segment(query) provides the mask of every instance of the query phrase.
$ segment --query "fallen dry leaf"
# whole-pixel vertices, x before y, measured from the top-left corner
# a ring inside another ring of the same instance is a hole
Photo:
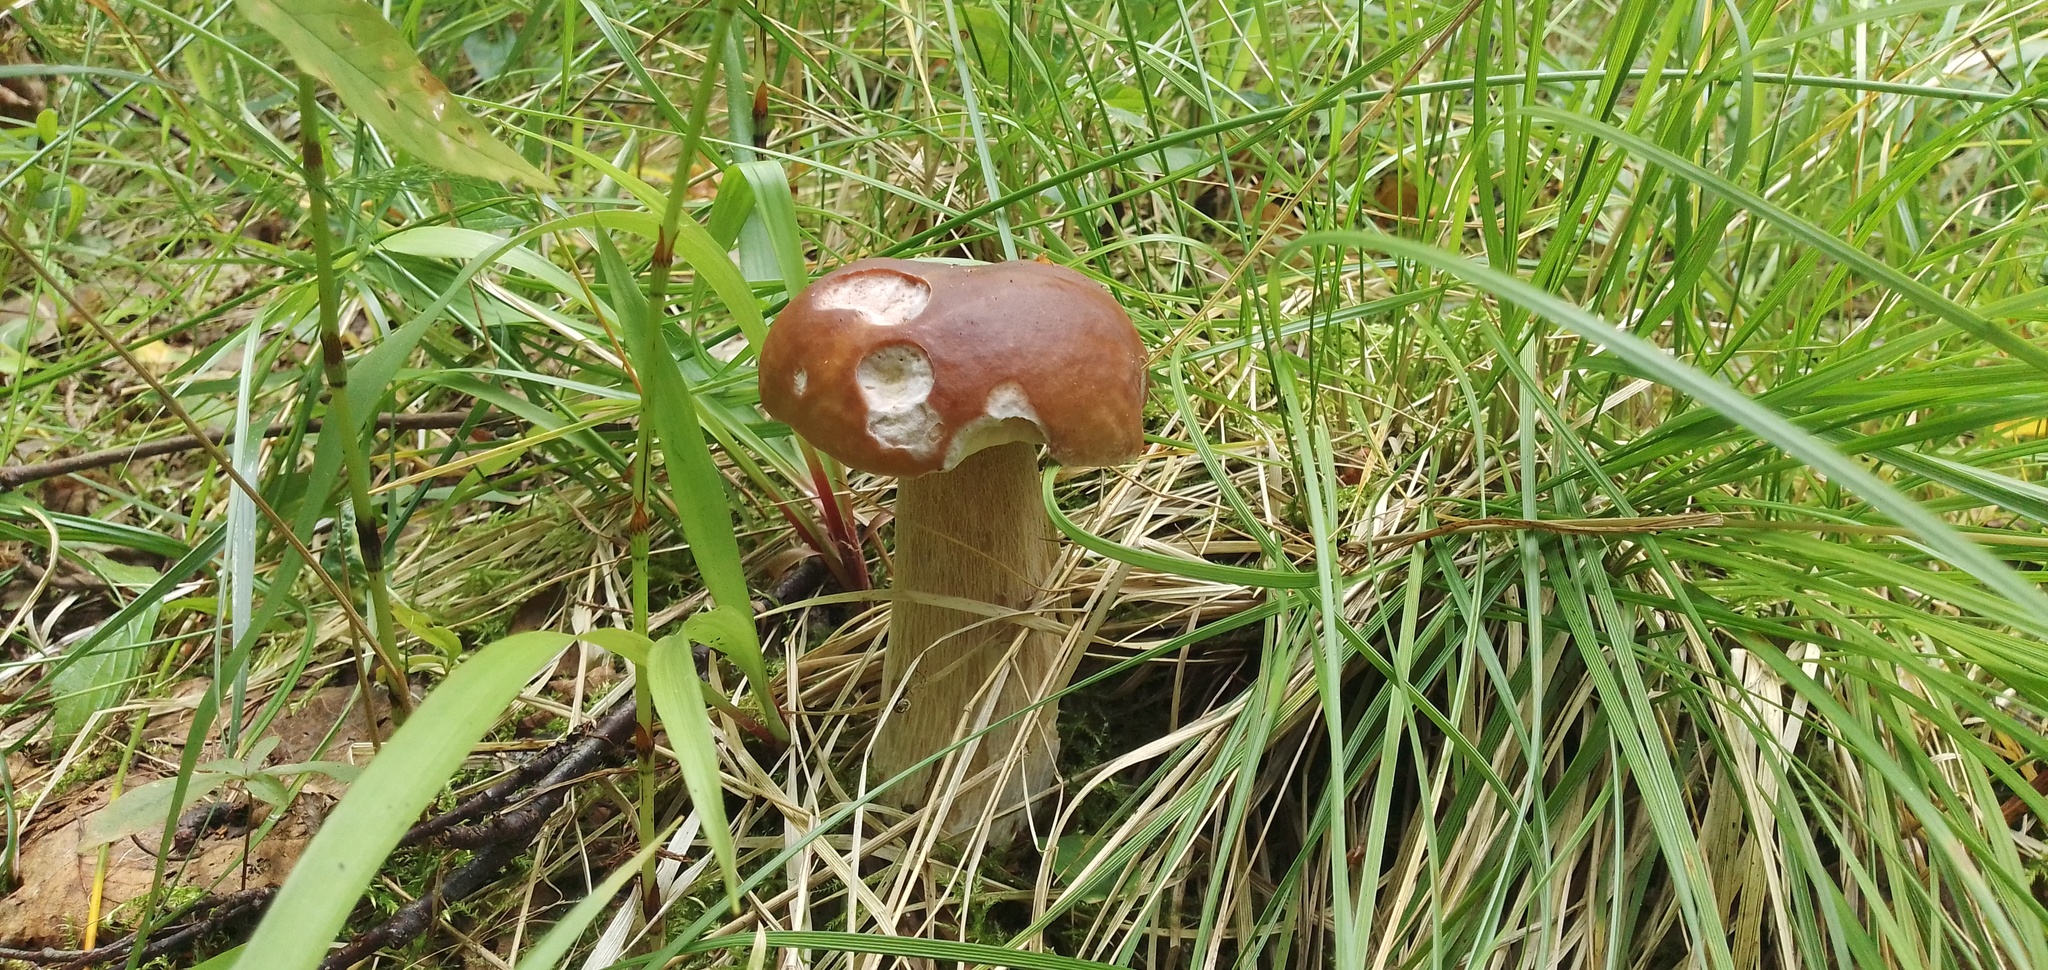
[[[0,945],[29,948],[77,946],[82,940],[98,853],[80,849],[86,817],[107,804],[111,781],[103,781],[71,795],[32,824],[22,840],[17,888],[0,899]],[[202,833],[186,858],[170,862],[166,878],[175,884],[217,893],[279,885],[308,842],[331,801],[323,795],[303,795],[260,843],[248,846],[244,863],[245,830],[231,829]],[[155,867],[154,848],[160,844],[161,827],[137,837],[110,844],[101,914],[114,914],[123,904],[149,893]]]

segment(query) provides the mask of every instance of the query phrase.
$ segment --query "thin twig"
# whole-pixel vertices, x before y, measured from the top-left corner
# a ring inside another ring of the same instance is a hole
[[[74,312],[74,319],[86,324],[100,340],[115,351],[134,374],[149,386],[164,408],[201,439],[196,444],[216,465],[223,476],[252,501],[257,511],[302,560],[310,565],[314,578],[334,600],[346,624],[359,635],[375,636],[336,579],[321,566],[319,559],[256,487],[243,476],[217,444],[203,439],[206,431],[188,412],[174,393],[142,363],[111,329],[45,266],[27,246],[4,225],[0,225],[0,244],[22,256],[24,265]]]
[[[201,449],[201,437],[188,434],[126,447],[109,448],[43,462],[0,469],[0,490],[12,489],[33,482],[134,461]],[[393,431],[444,430],[461,427],[470,417],[470,411],[396,413],[380,420],[378,424]],[[263,429],[260,437],[273,438],[288,435],[302,426],[296,422],[276,422]],[[206,433],[203,439],[217,446],[228,442],[232,435],[226,429]],[[491,416],[479,422],[483,427],[513,423],[518,419],[506,416]],[[321,430],[324,421],[316,418],[303,422],[305,433],[314,434]]]
[[[176,952],[203,937],[226,928],[264,908],[276,893],[275,888],[260,888],[211,897],[192,906],[184,915],[197,918],[180,928],[152,939],[140,952],[137,962],[145,962]],[[89,966],[128,960],[135,944],[132,937],[87,950],[33,949],[0,946],[0,959],[47,965],[70,966]]]
[[[345,970],[387,946],[401,946],[423,934],[446,906],[462,900],[491,884],[500,872],[529,847],[525,843],[493,845],[475,854],[471,860],[451,873],[435,888],[402,907],[387,921],[330,953],[320,964],[320,970]]]
[[[618,704],[584,734],[559,744],[528,762],[553,762],[555,766],[526,788],[539,792],[524,804],[486,823],[456,828],[439,818],[416,825],[400,843],[411,844],[430,838],[440,844],[460,844],[476,847],[475,855],[433,889],[400,908],[392,917],[331,953],[321,964],[321,970],[344,970],[381,949],[403,945],[427,931],[440,911],[490,885],[500,872],[531,845],[534,833],[565,804],[570,783],[618,753],[636,728],[635,706],[629,699]],[[517,791],[506,791],[505,805]]]

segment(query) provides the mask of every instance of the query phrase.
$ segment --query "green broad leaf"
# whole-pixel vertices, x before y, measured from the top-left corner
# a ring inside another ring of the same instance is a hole
[[[654,645],[651,639],[634,631],[622,629],[599,629],[580,634],[579,638],[626,659],[637,666],[647,664]]]
[[[737,912],[739,879],[734,845],[724,809],[722,786],[719,779],[717,746],[702,694],[703,686],[695,672],[690,640],[675,634],[656,643],[645,669],[654,703],[680,764],[681,772],[693,806],[701,817],[705,841],[711,846],[726,883],[729,904]]]
[[[1158,154],[1143,156],[1133,161],[1138,170],[1162,178],[1171,172],[1187,178],[1204,177],[1214,170],[1215,164],[1202,165],[1203,161],[1211,157],[1210,153],[1194,148],[1182,146],[1164,148]]]
[[[67,746],[98,712],[120,704],[129,683],[140,672],[146,646],[154,633],[161,606],[152,602],[142,612],[123,623],[105,640],[81,648],[90,651],[49,678],[49,689],[53,697],[52,745],[59,747]]]
[[[124,792],[110,804],[86,818],[80,837],[80,849],[86,849],[116,841],[166,825],[186,808],[234,779],[229,773],[209,772],[194,772],[183,799],[173,804],[178,778],[173,776],[146,783]]]
[[[496,25],[474,31],[464,38],[462,48],[479,80],[490,80],[502,74],[510,56],[517,44],[517,32],[509,28]]]
[[[82,849],[113,842],[168,824],[182,812],[222,786],[238,781],[246,785],[256,797],[270,805],[283,805],[290,797],[284,780],[309,772],[322,774],[346,784],[354,781],[362,771],[358,766],[335,761],[309,761],[264,768],[261,764],[280,741],[274,735],[257,742],[246,757],[219,759],[197,766],[184,795],[173,806],[178,779],[175,775],[134,787],[86,819],[81,838]]]
[[[963,29],[969,36],[984,76],[999,83],[1007,83],[1011,73],[1011,56],[1012,38],[1008,21],[1000,12],[990,7],[975,5],[967,5],[960,8]]]
[[[449,171],[499,181],[519,181],[544,191],[553,187],[550,179],[508,146],[492,137],[482,122],[467,111],[441,81],[426,68],[401,34],[371,4],[356,0],[236,0],[241,13],[285,46],[299,66],[329,84],[346,104],[386,140],[422,160]]]
[[[236,964],[240,970],[310,970],[318,965],[380,866],[406,830],[446,784],[479,739],[494,725],[536,672],[576,638],[556,632],[531,632],[503,638],[476,652],[432,692],[364,770],[302,855]]]
[[[242,780],[244,785],[256,800],[274,807],[282,807],[292,799],[289,790],[283,782],[274,777],[259,774]]]
[[[138,592],[148,588],[161,578],[158,572],[147,567],[123,563],[102,554],[87,552],[80,555],[82,562],[110,584],[125,590]]]
[[[692,643],[700,643],[730,657],[737,651],[744,655],[744,651],[752,649],[758,637],[752,619],[744,611],[723,606],[686,618],[680,633]]]
[[[275,735],[262,738],[250,746],[245,754],[237,759],[226,759],[200,766],[204,769],[219,770],[251,774],[261,771],[270,754],[280,745],[281,739]]]
[[[361,766],[340,762],[320,760],[314,761],[289,763],[266,769],[264,773],[276,776],[288,776],[306,773],[320,773],[342,783],[350,783],[357,779],[363,770]]]
[[[456,633],[433,622],[431,618],[420,612],[394,600],[390,605],[394,616],[405,629],[437,649],[450,661],[460,656],[461,650],[460,638]]]
[[[1117,84],[1106,89],[1101,104],[1105,112],[1112,120],[1143,131],[1149,131],[1151,126],[1146,116],[1146,102],[1142,90],[1127,84]]]
[[[1051,864],[1057,877],[1070,883],[1085,872],[1088,863],[1099,851],[1096,837],[1077,833],[1063,836],[1057,841]],[[1066,895],[1090,902],[1101,902],[1108,899],[1109,870],[1103,868],[1091,877],[1087,885],[1069,888]]]

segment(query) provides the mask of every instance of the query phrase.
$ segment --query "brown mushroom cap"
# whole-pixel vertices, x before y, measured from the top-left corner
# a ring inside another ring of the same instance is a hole
[[[1072,269],[1028,261],[971,266],[878,258],[856,261],[816,280],[781,312],[760,350],[759,383],[764,408],[822,450],[851,468],[904,478],[946,470],[982,447],[1017,441],[1044,442],[1057,462],[1074,466],[1108,465],[1131,458],[1142,445],[1142,409],[1146,392],[1146,351],[1129,317],[1105,290]]]

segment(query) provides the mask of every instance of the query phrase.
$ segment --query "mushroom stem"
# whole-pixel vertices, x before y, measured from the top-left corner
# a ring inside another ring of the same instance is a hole
[[[897,489],[894,570],[899,591],[980,601],[1007,610],[1029,610],[1044,590],[1056,550],[1053,530],[1040,501],[1035,445],[1014,442],[975,452],[951,470],[902,480]],[[904,598],[894,603],[884,674],[885,711],[872,752],[872,777],[885,779],[1057,690],[1050,681],[1060,661],[1059,637],[1014,623]],[[1015,835],[1023,820],[1021,808],[1053,786],[1057,751],[1056,708],[1049,703],[1032,714],[991,730],[968,749],[965,771],[958,770],[958,756],[940,762],[941,776],[928,767],[882,796],[900,808],[920,808],[935,798],[933,777],[961,778],[941,830],[949,838],[973,828],[993,800],[996,840]]]

